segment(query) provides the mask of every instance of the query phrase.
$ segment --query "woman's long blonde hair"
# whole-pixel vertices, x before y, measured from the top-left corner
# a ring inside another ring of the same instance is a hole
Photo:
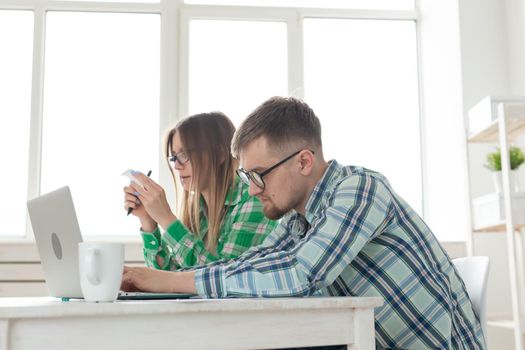
[[[227,116],[220,112],[212,112],[190,116],[177,123],[175,127],[170,130],[167,135],[165,152],[168,157],[173,155],[172,148],[174,134],[178,133],[184,150],[188,154],[193,170],[192,179],[189,191],[182,191],[182,197],[177,193],[179,200],[179,218],[197,237],[200,231],[200,214],[202,189],[206,186],[212,195],[207,204],[208,230],[205,240],[207,250],[215,254],[221,225],[225,214],[225,199],[235,179],[235,171],[238,165],[237,161],[231,156],[231,141],[236,128]],[[170,170],[177,189],[178,183],[174,170],[170,165]]]

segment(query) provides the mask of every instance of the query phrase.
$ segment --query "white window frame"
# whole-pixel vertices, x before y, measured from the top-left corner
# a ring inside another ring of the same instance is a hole
[[[158,3],[91,2],[48,0],[0,0],[0,10],[29,10],[34,12],[34,28],[32,73],[28,191],[28,199],[37,196],[40,192],[40,182],[43,105],[45,32],[46,22],[45,14],[49,11],[104,12],[157,14],[161,15],[160,91],[160,100],[159,131],[160,135],[181,116],[187,115],[189,99],[188,91],[189,83],[189,21],[196,19],[219,20],[266,21],[283,22],[287,24],[288,66],[288,93],[302,99],[304,91],[303,22],[304,18],[402,20],[418,22],[419,18],[417,7],[413,10],[373,10],[327,9],[284,7],[228,6],[186,4],[181,0],[162,0]],[[14,254],[11,248],[27,245],[27,249],[34,251],[34,239],[29,221],[27,220],[26,237],[18,239],[0,239],[0,254],[5,249],[10,251],[10,257]],[[161,166],[159,180],[162,185],[168,185],[171,181],[171,175],[166,167]],[[426,206],[425,193],[426,183],[425,168],[422,160],[422,199],[424,213]],[[140,243],[137,239],[127,238],[118,238],[133,246],[133,250],[140,253],[137,247]],[[420,41],[418,32],[417,44],[418,60],[420,66]],[[424,157],[424,144],[420,133],[422,159]],[[159,165],[164,161],[159,144]],[[420,129],[423,122],[421,102],[420,103]],[[421,70],[418,66],[419,86],[421,86]],[[173,201],[175,196],[168,193],[168,200]],[[420,100],[422,96],[420,87]]]

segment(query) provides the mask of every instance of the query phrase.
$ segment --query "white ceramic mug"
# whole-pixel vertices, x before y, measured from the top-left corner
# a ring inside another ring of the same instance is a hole
[[[84,242],[79,244],[79,271],[81,288],[85,301],[90,302],[111,302],[117,299],[121,284],[124,261],[124,243],[100,243]]]

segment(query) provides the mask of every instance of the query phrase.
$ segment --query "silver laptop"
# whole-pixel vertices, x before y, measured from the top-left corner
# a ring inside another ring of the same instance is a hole
[[[28,210],[48,289],[51,296],[61,298],[83,298],[81,291],[78,264],[78,243],[82,242],[82,238],[71,194],[70,189],[66,186],[31,200],[27,202]],[[118,299],[123,300],[172,299],[183,299],[195,296],[191,294],[174,293],[120,292]]]
[[[79,276],[78,263],[78,243],[83,242],[69,187],[66,186],[28,201],[27,206],[47,286],[50,296],[64,298],[82,298]]]

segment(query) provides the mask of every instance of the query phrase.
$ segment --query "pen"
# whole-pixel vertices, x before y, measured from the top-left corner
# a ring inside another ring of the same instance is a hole
[[[129,208],[128,209],[127,215],[131,215],[130,214],[133,210],[133,208],[131,207]],[[150,169],[147,174],[148,178],[151,174],[152,172]]]

